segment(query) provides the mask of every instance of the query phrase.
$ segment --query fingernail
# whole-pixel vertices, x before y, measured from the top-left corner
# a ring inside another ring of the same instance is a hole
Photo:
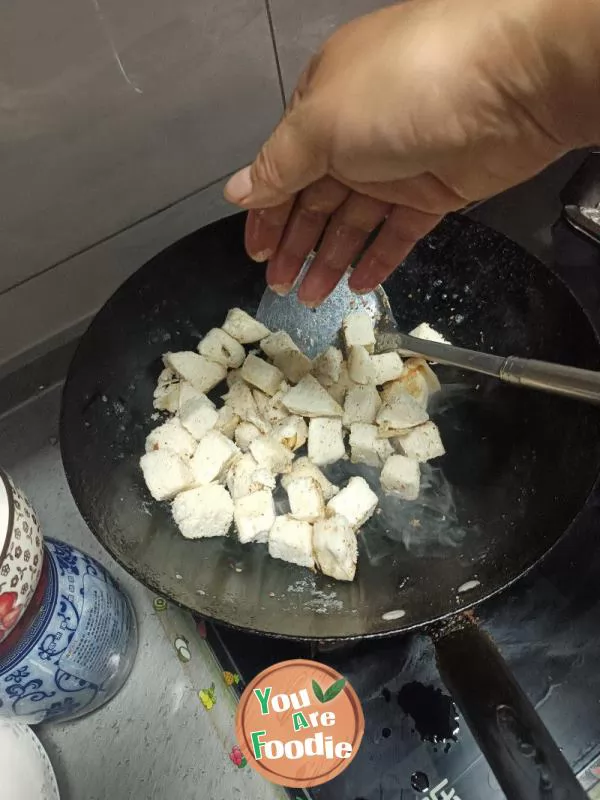
[[[244,202],[251,194],[253,189],[250,167],[245,167],[232,176],[227,183],[224,190],[226,196],[231,202],[239,204]]]
[[[262,263],[270,259],[272,255],[272,250],[268,249],[260,251],[254,253],[250,253],[251,257],[254,261]]]
[[[273,292],[280,296],[287,296],[292,288],[292,284],[271,284],[270,287]]]
[[[373,291],[373,288],[360,288],[350,287],[353,294],[361,295],[361,296],[369,293]]]

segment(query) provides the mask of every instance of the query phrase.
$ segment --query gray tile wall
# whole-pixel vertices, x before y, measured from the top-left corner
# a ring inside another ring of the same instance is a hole
[[[270,5],[274,32],[286,97],[289,98],[301,73],[313,54],[317,52],[321,44],[340,26],[352,19],[387,5],[391,5],[380,0],[305,0],[270,0]]]
[[[21,0],[7,5],[13,13],[0,12],[0,69],[8,111],[0,116],[2,194],[0,198],[0,217],[7,244],[0,282],[0,290],[133,223],[157,209],[175,201],[246,162],[282,110],[269,29],[262,0],[201,0],[127,0],[64,0],[58,5],[40,0]]]
[[[121,281],[156,252],[200,225],[231,211],[221,199],[222,178],[250,160],[281,114],[283,101],[276,56],[278,52],[285,91],[289,94],[304,63],[336,25],[377,5],[370,0],[301,0],[272,0],[272,28],[264,0],[126,0],[63,0],[59,5],[36,0],[5,3],[0,11],[0,374],[78,331]]]

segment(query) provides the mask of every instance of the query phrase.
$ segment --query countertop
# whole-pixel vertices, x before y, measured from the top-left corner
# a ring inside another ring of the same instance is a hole
[[[139,629],[139,651],[131,675],[120,693],[107,705],[88,716],[70,723],[41,725],[35,730],[49,754],[57,776],[62,800],[190,800],[283,799],[284,793],[248,768],[238,769],[227,756],[235,743],[234,728],[235,700],[206,642],[199,636],[192,615],[170,605],[161,612],[154,608],[155,596],[121,569],[95,539],[80,516],[70,493],[62,467],[58,442],[58,421],[61,385],[46,388],[40,387],[35,396],[0,417],[0,463],[28,496],[40,518],[44,533],[72,544],[93,556],[108,568],[134,602]],[[186,663],[180,662],[173,643],[178,636],[188,639],[192,659]],[[197,692],[210,687],[214,682],[217,703],[207,712]]]

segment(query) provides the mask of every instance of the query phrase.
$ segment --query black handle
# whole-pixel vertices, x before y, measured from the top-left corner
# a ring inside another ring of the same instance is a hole
[[[508,800],[587,800],[587,795],[537,713],[518,684],[489,636],[477,626],[470,615],[462,615],[449,624],[432,631],[440,674],[470,728]]]

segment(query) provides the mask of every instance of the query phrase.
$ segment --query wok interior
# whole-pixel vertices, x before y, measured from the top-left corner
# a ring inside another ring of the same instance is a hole
[[[268,557],[265,545],[239,545],[234,538],[187,541],[178,533],[167,505],[151,501],[137,464],[153,421],[152,394],[165,350],[194,349],[201,334],[221,324],[228,309],[236,304],[254,313],[264,290],[263,270],[248,260],[243,250],[243,215],[235,215],[199,231],[155,257],[123,285],[100,312],[85,335],[72,364],[63,399],[61,434],[65,468],[76,502],[93,532],[128,571],[159,593],[208,617],[265,633],[302,638],[330,639],[382,634],[419,625],[458,610],[502,588],[541,557],[561,536],[583,505],[597,475],[600,458],[600,411],[594,407],[545,394],[507,387],[494,380],[441,367],[435,368],[445,388],[433,403],[432,416],[441,429],[448,455],[424,469],[425,492],[414,505],[384,498],[381,509],[361,531],[357,579],[348,585]],[[544,266],[498,234],[457,215],[446,219],[413,253],[385,286],[400,330],[409,330],[424,319],[461,346],[551,360],[588,368],[600,367],[600,348],[588,320],[568,290]],[[464,595],[457,589],[472,579],[480,584]],[[330,476],[335,479],[348,466],[334,465]]]

